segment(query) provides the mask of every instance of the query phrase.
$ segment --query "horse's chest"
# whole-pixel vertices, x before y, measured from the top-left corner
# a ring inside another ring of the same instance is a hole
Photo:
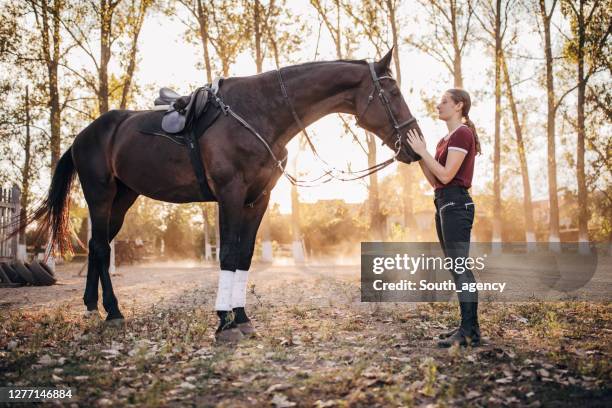
[[[267,168],[259,172],[259,173],[248,186],[245,203],[249,204],[262,199],[262,196],[268,195],[276,184],[281,173],[279,168],[275,167],[276,168]]]

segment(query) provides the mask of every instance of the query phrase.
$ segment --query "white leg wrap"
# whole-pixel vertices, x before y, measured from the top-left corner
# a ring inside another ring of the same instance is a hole
[[[220,311],[230,311],[232,308],[232,290],[236,273],[232,271],[220,270],[219,274],[217,296],[215,306],[215,310]]]
[[[246,303],[246,292],[248,277],[248,271],[241,270],[237,269],[235,273],[232,295],[232,308],[241,307],[245,307]]]

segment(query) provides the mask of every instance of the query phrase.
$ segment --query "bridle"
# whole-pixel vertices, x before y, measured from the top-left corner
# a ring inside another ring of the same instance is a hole
[[[360,123],[374,98],[376,92],[389,117],[389,122],[393,128],[392,132],[384,137],[382,143],[386,144],[391,137],[397,136],[394,144],[395,152],[393,157],[365,169],[354,171],[349,171],[338,169],[328,164],[318,153],[288,94],[281,72],[282,68],[276,70],[277,75],[283,97],[290,109],[295,122],[303,133],[311,149],[317,158],[323,162],[328,168],[321,176],[311,180],[299,180],[285,171],[284,166],[288,158],[287,153],[280,161],[269,144],[249,123],[225,104],[217,92],[212,94],[224,114],[233,116],[236,120],[259,139],[264,145],[283,174],[292,184],[302,187],[313,187],[333,180],[348,181],[360,179],[378,171],[396,161],[401,149],[401,129],[418,121],[413,116],[400,124],[393,112],[385,91],[380,82],[383,78],[394,80],[391,76],[384,76],[378,77],[375,71],[373,61],[368,64],[374,87],[368,97],[367,104],[357,118],[357,125],[363,127]],[[348,178],[336,174],[353,175],[359,174],[359,176]],[[248,205],[252,206],[259,197]],[[265,188],[262,194],[266,194]],[[316,182],[318,184],[310,184]]]
[[[412,117],[401,123],[399,123],[393,112],[385,91],[380,82],[383,79],[388,79],[395,81],[393,77],[385,75],[380,77],[377,76],[373,62],[369,62],[368,65],[374,86],[371,93],[369,95],[366,105],[360,113],[356,117],[357,126],[364,127],[360,124],[360,120],[369,108],[370,104],[374,98],[374,94],[377,93],[393,127],[393,132],[383,137],[382,144],[387,144],[387,140],[392,136],[397,136],[394,146],[396,150],[396,157],[399,152],[400,147],[401,149],[401,134],[400,130],[405,127],[417,122],[416,118]]]

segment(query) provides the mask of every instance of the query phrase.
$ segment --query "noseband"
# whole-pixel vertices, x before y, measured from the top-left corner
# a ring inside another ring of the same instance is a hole
[[[378,77],[375,71],[374,64],[373,62],[369,62],[368,64],[374,87],[368,97],[367,103],[366,105],[360,114],[356,115],[356,121],[358,126],[363,127],[359,122],[368,109],[371,103],[374,99],[374,94],[377,93],[380,100],[385,109],[390,122],[393,128],[392,132],[384,137],[383,138],[382,144],[386,144],[388,139],[393,136],[397,136],[394,146],[396,150],[396,156],[398,155],[401,148],[401,134],[400,130],[405,127],[417,122],[416,118],[412,117],[404,122],[399,123],[393,112],[385,91],[380,82],[383,79],[390,79],[394,81],[396,80],[390,76],[384,76]]]

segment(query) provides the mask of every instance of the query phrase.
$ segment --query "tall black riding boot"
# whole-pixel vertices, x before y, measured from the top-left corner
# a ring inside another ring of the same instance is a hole
[[[474,302],[472,308],[473,306],[474,323],[475,331],[477,334],[479,341],[480,339],[480,330],[478,316],[478,302]]]
[[[438,342],[438,347],[450,347],[456,344],[463,346],[476,346],[480,344],[480,331],[477,319],[477,302],[460,302],[461,316],[461,326],[454,334],[449,337]]]

